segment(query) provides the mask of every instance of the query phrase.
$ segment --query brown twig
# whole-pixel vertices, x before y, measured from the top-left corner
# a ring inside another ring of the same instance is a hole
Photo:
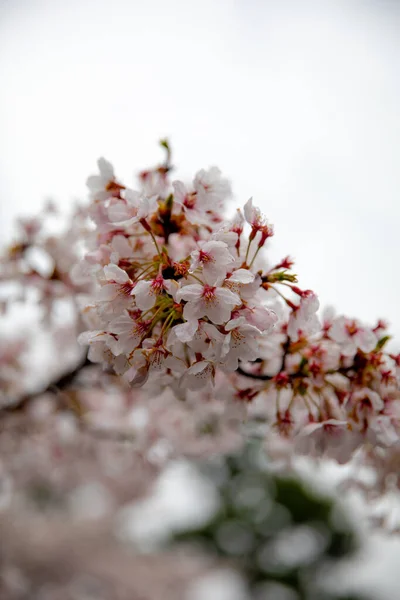
[[[43,389],[26,394],[18,399],[15,403],[0,408],[0,415],[7,413],[21,412],[25,409],[29,402],[42,395],[48,392],[55,392],[64,390],[72,384],[74,380],[85,367],[91,364],[86,353],[83,358],[69,371],[65,373],[55,381],[52,382]]]

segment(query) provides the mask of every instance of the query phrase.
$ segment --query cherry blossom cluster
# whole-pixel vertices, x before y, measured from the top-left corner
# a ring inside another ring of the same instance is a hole
[[[92,202],[89,212],[96,226],[94,244],[82,263],[72,272],[76,282],[93,273],[97,283],[97,292],[82,312],[91,330],[80,335],[80,342],[90,344],[89,357],[96,362],[105,362],[133,385],[142,385],[153,375],[160,382],[173,387],[178,395],[188,390],[204,390],[214,384],[217,369],[229,373],[236,371],[240,362],[258,359],[260,342],[267,338],[277,322],[277,314],[266,305],[265,291],[257,259],[260,251],[273,233],[273,228],[250,199],[231,221],[223,222],[221,216],[231,188],[217,168],[199,171],[190,186],[176,180],[169,184],[167,177],[170,170],[169,152],[164,166],[141,175],[144,185],[140,191],[129,190],[116,179],[111,165],[102,158],[98,163],[100,174],[88,179]],[[283,280],[290,276],[283,270],[281,274]]]
[[[399,399],[400,355],[387,349],[390,338],[383,320],[371,328],[355,319],[326,311],[319,317],[319,300],[313,291],[300,288],[289,255],[276,264],[268,262],[268,243],[275,230],[251,199],[228,220],[223,219],[231,193],[230,184],[216,167],[199,171],[190,184],[174,179],[169,143],[165,139],[161,144],[166,154],[163,164],[141,172],[137,191],[119,181],[111,164],[103,158],[98,161],[98,173],[88,178],[89,205],[76,208],[63,230],[52,234],[47,222],[62,220],[52,204],[38,217],[19,221],[19,237],[4,251],[0,261],[0,289],[3,307],[12,307],[32,291],[47,323],[54,324],[53,336],[60,348],[73,347],[79,334],[82,354],[88,347],[88,357],[114,379],[118,394],[106,402],[86,402],[87,393],[78,394],[70,406],[82,419],[101,428],[129,430],[129,402],[120,404],[114,398],[140,386],[141,398],[151,399],[147,416],[153,440],[169,439],[172,455],[201,445],[197,436],[204,423],[203,405],[215,411],[212,427],[232,438],[258,426],[271,456],[300,454],[331,457],[342,463],[350,460],[357,452],[363,452],[368,464],[379,463],[381,472],[391,472],[399,454]],[[7,342],[1,346],[2,387],[7,390],[7,405],[21,394],[21,346]],[[73,328],[66,321],[65,299],[71,304]],[[184,410],[173,408],[177,399],[186,401]],[[215,437],[207,439],[205,446],[218,445]],[[109,408],[114,401],[120,408],[118,415]],[[23,336],[24,348],[31,346],[28,336]],[[172,435],[167,434],[164,423],[170,423]]]
[[[282,437],[294,441],[294,451],[320,456],[324,454],[343,463],[349,461],[356,449],[363,447],[386,448],[398,444],[400,428],[399,395],[400,355],[385,351],[389,337],[386,331],[386,324],[380,321],[374,328],[367,327],[357,320],[331,314],[327,310],[319,331],[310,337],[290,329],[294,314],[272,334],[257,363],[247,366],[246,376],[254,379],[255,385],[247,392],[252,399],[255,395],[254,387],[258,390],[258,401],[265,414]]]
[[[169,144],[163,140],[167,158],[162,165],[140,173],[138,192],[128,188],[115,177],[113,166],[104,159],[98,160],[99,174],[88,178],[90,201],[88,212],[94,224],[86,256],[71,272],[76,285],[94,281],[94,293],[88,296],[82,313],[89,330],[81,334],[80,343],[89,344],[89,358],[114,371],[132,386],[144,386],[148,394],[157,395],[167,388],[179,398],[186,399],[195,391],[204,399],[216,397],[225,399],[228,415],[256,415],[283,438],[289,440],[295,451],[319,455],[324,453],[342,462],[348,461],[356,449],[370,445],[388,447],[398,441],[399,372],[400,356],[385,351],[389,336],[382,320],[373,329],[354,319],[326,313],[321,322],[318,316],[319,302],[313,291],[300,289],[292,270],[293,262],[288,256],[275,265],[268,265],[264,247],[275,231],[251,199],[227,221],[221,220],[231,188],[216,167],[199,171],[191,184],[170,180],[172,169]]]
[[[70,271],[81,258],[80,244],[89,234],[86,211],[77,206],[67,219],[50,200],[41,213],[34,217],[18,219],[17,233],[13,240],[0,255],[0,299],[2,312],[5,312],[17,302],[34,301],[41,309],[43,320],[48,323],[53,319],[55,306],[60,300],[71,299],[75,302],[77,295],[86,289],[80,285],[75,284],[70,277]]]

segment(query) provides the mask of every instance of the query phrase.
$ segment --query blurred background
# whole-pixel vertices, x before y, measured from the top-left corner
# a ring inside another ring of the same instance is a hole
[[[399,286],[397,274],[400,245],[399,229],[400,151],[400,3],[395,0],[281,0],[159,1],[117,0],[0,0],[0,242],[12,239],[12,223],[17,216],[35,214],[49,196],[66,208],[74,200],[86,198],[85,179],[96,170],[96,159],[102,154],[115,165],[117,175],[131,186],[138,170],[155,164],[161,157],[156,141],[167,136],[172,144],[179,179],[191,178],[198,169],[216,164],[232,182],[236,202],[242,204],[251,196],[276,226],[270,260],[289,254],[295,258],[301,286],[317,291],[323,305],[333,304],[337,310],[373,323],[378,316],[389,320],[394,334],[400,339]],[[370,555],[376,557],[385,549],[383,585],[396,590],[394,563],[400,546],[376,539]],[[377,574],[364,569],[366,583]]]

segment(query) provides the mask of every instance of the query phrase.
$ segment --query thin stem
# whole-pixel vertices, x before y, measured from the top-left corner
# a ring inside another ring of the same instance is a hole
[[[247,264],[248,257],[251,244],[252,244],[252,240],[249,240],[246,252],[245,259],[245,263]]]
[[[285,297],[283,293],[278,290],[274,285],[270,284],[270,288],[274,290],[285,302],[292,310],[296,310],[298,307],[292,301]]]
[[[167,332],[171,324],[175,318],[175,311],[172,311],[167,317],[164,323],[160,334],[160,338],[162,338],[165,332],[166,333]]]
[[[152,269],[154,268],[154,264],[152,262],[152,264],[148,266],[148,267],[144,269],[140,272],[139,273],[135,278],[135,280],[140,280],[138,279],[142,277],[146,274]]]
[[[282,299],[286,302],[289,300],[284,296],[285,295],[281,292],[275,287],[271,284],[270,286],[272,290],[273,289],[281,298],[284,298]]]
[[[165,310],[166,307],[165,303],[163,306],[162,304],[154,314],[152,318],[152,323],[151,327],[153,328],[157,322],[158,321],[155,321],[156,318],[159,313]],[[154,324],[153,322],[154,320]]]
[[[281,414],[280,401],[281,388],[277,390],[276,405],[276,412],[278,416]]]
[[[250,263],[249,268],[251,268],[261,248],[261,246],[259,246],[256,251]]]
[[[157,252],[161,259],[162,255],[157,242],[155,237],[152,231],[150,230],[148,231],[152,238],[154,243],[157,250]]]
[[[188,274],[188,275],[193,278],[197,280],[202,286],[204,286],[204,282],[199,278],[195,275],[191,273]]]

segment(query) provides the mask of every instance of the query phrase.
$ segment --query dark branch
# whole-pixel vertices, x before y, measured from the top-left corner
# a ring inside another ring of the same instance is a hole
[[[256,380],[264,381],[268,381],[273,379],[273,377],[268,375],[259,374],[246,372],[239,366],[236,371],[238,373],[243,376]]]
[[[77,363],[73,369],[66,373],[65,373],[55,381],[50,383],[46,388],[30,393],[26,394],[19,399],[16,403],[0,408],[0,416],[5,413],[11,413],[23,411],[29,403],[29,402],[45,393],[50,392],[54,393],[55,392],[64,390],[70,386],[81,371],[87,366],[91,364],[86,353],[83,358]]]

